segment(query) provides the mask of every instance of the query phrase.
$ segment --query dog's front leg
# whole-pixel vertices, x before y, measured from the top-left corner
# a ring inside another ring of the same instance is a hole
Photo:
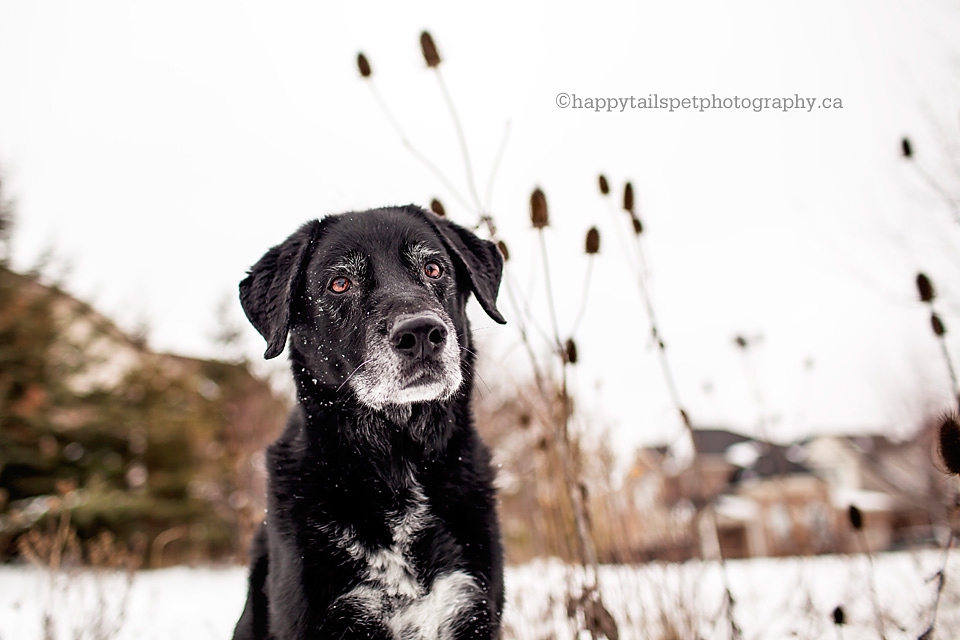
[[[503,550],[497,523],[487,515],[495,508],[492,499],[492,493],[481,492],[457,501],[456,506],[450,512],[451,533],[462,548],[460,561],[462,569],[474,579],[479,589],[468,610],[458,616],[464,623],[457,626],[456,638],[494,640],[500,637],[499,633],[504,596],[503,583]]]
[[[320,619],[314,620],[311,627],[314,631],[303,637],[312,640],[339,640],[343,639],[372,640],[396,640],[393,634],[380,621],[371,618],[368,612],[364,611],[353,603],[349,602],[335,602],[327,610]]]
[[[251,560],[247,603],[234,631],[233,640],[268,640],[268,604],[265,586],[268,570],[268,555],[265,527],[261,527],[253,541],[251,549]]]
[[[468,611],[463,614],[465,622],[456,629],[454,636],[455,640],[498,640],[500,636],[500,626],[499,613],[494,611],[487,602],[482,600],[475,603]]]

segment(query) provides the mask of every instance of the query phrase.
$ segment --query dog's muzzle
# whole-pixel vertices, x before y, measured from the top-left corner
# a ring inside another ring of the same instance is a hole
[[[413,313],[401,314],[388,321],[385,332],[373,332],[365,348],[364,363],[350,380],[351,386],[362,403],[376,409],[391,405],[407,405],[412,403],[446,399],[456,392],[462,382],[459,340],[452,322],[433,310],[418,310]]]

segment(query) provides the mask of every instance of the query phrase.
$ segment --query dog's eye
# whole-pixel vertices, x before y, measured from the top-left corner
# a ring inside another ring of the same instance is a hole
[[[443,274],[443,270],[441,266],[435,262],[427,262],[424,266],[424,272],[426,276],[432,279],[437,279]]]
[[[344,293],[350,288],[351,284],[350,280],[345,277],[341,276],[335,278],[332,280],[329,289],[335,293]]]

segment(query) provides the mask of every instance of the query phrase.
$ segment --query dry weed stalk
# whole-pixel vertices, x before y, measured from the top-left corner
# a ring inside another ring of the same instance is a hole
[[[945,339],[946,326],[934,307],[936,291],[930,279],[923,273],[917,273],[916,282],[920,301],[929,306],[931,328],[938,340],[950,378],[955,402],[953,411],[946,413],[941,419],[938,431],[939,447],[938,452],[943,471],[950,476],[960,475],[960,428],[957,416],[960,411],[960,382]],[[954,540],[957,535],[956,517],[960,511],[960,502],[948,506],[948,518],[949,528],[947,541],[943,546],[941,567],[930,579],[936,582],[935,597],[929,627],[920,635],[920,640],[932,640],[935,636],[937,620],[943,591],[947,580],[946,571]],[[910,139],[904,136],[900,142],[901,155],[934,192],[941,196],[951,209],[953,221],[960,224],[960,200],[936,180],[915,157],[914,147]]]
[[[544,229],[550,223],[545,195],[538,187],[531,196],[531,223],[537,231],[544,274],[548,309],[550,316],[553,343],[560,364],[560,386],[559,393],[561,414],[555,422],[556,426],[554,442],[560,457],[565,485],[573,510],[581,565],[587,570],[585,583],[579,595],[570,595],[568,602],[568,615],[582,617],[584,626],[594,638],[599,635],[612,640],[618,640],[619,634],[615,621],[603,604],[598,579],[598,560],[585,499],[586,489],[577,459],[571,447],[570,424],[572,413],[572,398],[569,393],[567,368],[577,361],[576,344],[572,337],[562,343],[551,279],[551,272]],[[590,264],[599,249],[599,232],[594,228],[587,232],[586,251]],[[583,304],[589,287],[586,285]]]
[[[960,224],[960,199],[958,199],[946,188],[937,181],[915,158],[915,153],[911,141],[905,136],[901,141],[900,147],[901,155],[911,166],[926,184],[944,200],[950,207],[954,222]]]
[[[698,525],[704,519],[709,525],[709,529],[716,541],[720,571],[725,593],[724,614],[728,622],[731,639],[742,638],[742,631],[736,621],[734,614],[735,600],[732,593],[726,563],[719,542],[719,534],[712,497],[701,492],[704,487],[702,457],[689,413],[683,404],[666,348],[652,299],[649,292],[646,254],[643,243],[643,225],[636,211],[635,193],[631,182],[626,182],[623,191],[623,210],[628,214],[634,237],[638,271],[637,285],[647,316],[661,371],[674,407],[680,417],[686,435],[691,445],[694,480],[697,491],[693,497],[696,514],[691,520],[691,536],[703,559],[703,544]],[[601,193],[606,196],[610,189],[604,190],[607,180],[601,176]]]
[[[848,519],[853,529],[862,554],[867,557],[869,566],[868,579],[868,584],[877,630],[881,640],[886,640],[885,626],[883,620],[885,615],[881,608],[876,588],[876,583],[874,555],[868,544],[863,526],[863,518],[862,513],[856,505],[852,504],[848,508]]]
[[[43,640],[55,640],[59,637],[69,637],[73,640],[109,640],[117,635],[125,623],[129,596],[135,571],[141,566],[142,549],[134,549],[118,544],[112,533],[105,531],[83,545],[71,523],[70,503],[76,496],[75,490],[70,488],[57,497],[48,498],[54,503],[51,511],[56,514],[56,525],[52,530],[44,531],[38,527],[29,531],[18,540],[18,550],[32,564],[48,572],[48,589],[42,616]],[[115,585],[117,578],[123,578],[119,591]]]
[[[938,571],[929,579],[936,582],[934,603],[932,607],[931,618],[931,622],[925,631],[919,636],[918,640],[933,640],[935,637],[935,632],[937,625],[937,621],[943,593],[947,582],[946,570],[949,557],[956,535],[951,526],[947,542],[943,549],[941,565]]]
[[[590,577],[581,595],[572,600],[587,629],[595,637],[601,635],[613,640],[617,640],[616,624],[603,606],[597,581],[597,557],[584,497],[585,487],[580,476],[570,435],[570,421],[572,414],[572,402],[567,383],[567,367],[577,362],[576,346],[572,336],[565,341],[561,338],[550,280],[550,272],[543,229],[549,222],[545,195],[538,188],[531,197],[531,222],[538,232],[543,263],[551,325],[551,351],[559,368],[559,386],[551,385],[536,354],[528,329],[529,316],[518,302],[508,268],[504,270],[504,288],[517,314],[515,321],[532,368],[537,389],[547,406],[553,405],[552,398],[559,398],[559,415],[550,415],[548,424],[556,425],[551,439],[559,459],[567,495],[572,511],[580,564]],[[486,210],[478,192],[465,134],[457,110],[440,71],[442,61],[432,35],[423,31],[420,41],[425,63],[435,74],[455,129],[464,167],[470,198],[463,197],[442,172],[410,143],[402,128],[373,84],[370,63],[362,53],[358,57],[358,66],[361,76],[368,81],[375,98],[404,145],[425,167],[433,173],[465,208],[476,212],[480,226],[485,226],[491,239],[499,244],[506,259],[507,253],[502,240],[498,236],[493,218]],[[590,263],[599,248],[599,234],[595,231],[588,238],[588,259]],[[488,200],[506,140],[506,132],[492,170],[488,190]],[[584,292],[588,291],[590,270]]]
[[[837,632],[837,636],[839,640],[842,640],[843,636],[842,628],[846,623],[846,618],[845,611],[841,605],[837,605],[832,612],[832,619]]]
[[[936,582],[934,602],[932,608],[930,624],[918,640],[934,640],[937,624],[937,620],[942,599],[942,595],[947,581],[947,568],[950,554],[957,534],[957,518],[960,514],[960,503],[955,502],[948,507],[948,521],[949,527],[947,540],[943,548],[941,565],[937,572],[929,579]],[[956,413],[949,412],[942,416],[938,429],[938,453],[943,472],[951,476],[960,476],[960,419]]]
[[[923,273],[919,273],[916,278],[916,282],[920,300],[929,307],[931,327],[940,347],[949,375],[951,383],[951,388],[955,401],[956,410],[960,412],[960,382],[958,382],[957,370],[954,364],[947,345],[945,336],[946,332],[946,326],[936,311],[934,304],[936,297],[936,291],[930,279]]]

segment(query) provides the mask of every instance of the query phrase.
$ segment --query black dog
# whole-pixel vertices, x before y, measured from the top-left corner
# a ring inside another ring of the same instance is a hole
[[[503,561],[489,453],[475,430],[469,407],[475,358],[465,307],[471,291],[491,319],[505,322],[495,306],[503,262],[495,245],[444,219],[412,206],[336,215],[308,223],[261,258],[240,285],[240,299],[247,316],[267,342],[266,359],[280,355],[290,335],[290,358],[299,399],[282,436],[268,449],[268,510],[253,547],[248,598],[233,639],[413,639],[498,638],[503,600]]]

